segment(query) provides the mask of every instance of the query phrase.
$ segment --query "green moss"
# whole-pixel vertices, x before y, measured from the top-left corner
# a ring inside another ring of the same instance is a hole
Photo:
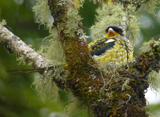
[[[147,77],[147,79],[151,88],[157,91],[160,89],[160,84],[159,86],[160,82],[160,73],[153,70],[152,70]]]

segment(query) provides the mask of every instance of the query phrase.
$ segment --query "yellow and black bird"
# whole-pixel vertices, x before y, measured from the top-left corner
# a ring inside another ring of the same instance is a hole
[[[95,61],[101,64],[109,62],[112,62],[117,64],[119,63],[124,64],[131,61],[133,57],[133,49],[131,45],[130,44],[129,40],[125,37],[124,36],[123,31],[121,27],[116,25],[111,25],[107,27],[105,31],[106,33],[105,37],[95,40],[88,45],[91,56],[93,57]]]

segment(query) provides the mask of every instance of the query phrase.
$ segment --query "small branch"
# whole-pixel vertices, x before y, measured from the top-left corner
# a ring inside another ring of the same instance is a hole
[[[28,62],[31,63],[30,65],[35,68],[43,68],[47,67],[52,66],[51,62],[47,59],[35,51],[22,41],[19,37],[15,35],[6,28],[1,24],[0,25],[0,43],[2,43],[6,48],[9,52],[19,56],[24,56],[25,58],[25,60],[28,64]]]
[[[124,32],[123,31],[124,35],[126,35],[127,27],[129,23],[129,20],[126,14],[122,19],[121,23],[120,21],[120,26],[121,26]]]

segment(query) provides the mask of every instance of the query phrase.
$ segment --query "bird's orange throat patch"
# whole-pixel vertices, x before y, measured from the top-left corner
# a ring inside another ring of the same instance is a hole
[[[118,34],[118,33],[113,31],[109,31],[106,35],[105,37],[109,37],[116,36],[120,36],[120,34]]]

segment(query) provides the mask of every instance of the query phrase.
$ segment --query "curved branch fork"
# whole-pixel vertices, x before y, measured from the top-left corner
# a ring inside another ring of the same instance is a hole
[[[92,59],[89,54],[88,47],[84,39],[82,39],[82,36],[78,35],[75,30],[75,36],[70,36],[65,33],[67,29],[65,24],[67,20],[67,10],[70,9],[67,5],[58,5],[58,0],[48,0],[49,7],[51,11],[52,16],[57,19],[53,24],[54,27],[57,28],[59,36],[65,51],[68,67],[66,68],[70,73],[69,77],[65,81],[65,88],[70,90],[76,97],[90,108],[96,116],[100,117],[119,116],[126,116],[133,117],[137,116],[148,117],[144,108],[146,104],[146,100],[144,96],[144,92],[148,87],[148,83],[146,77],[148,73],[144,72],[153,67],[148,64],[150,61],[142,55],[138,56],[134,62],[128,64],[116,69],[114,73],[111,65],[111,70],[105,71],[100,68]],[[144,66],[140,64],[143,60],[147,62]],[[61,24],[61,30],[57,25]],[[78,24],[77,30],[81,28]],[[58,85],[64,84],[59,82]],[[116,73],[117,75],[111,74]],[[65,12],[60,12],[65,10]]]

